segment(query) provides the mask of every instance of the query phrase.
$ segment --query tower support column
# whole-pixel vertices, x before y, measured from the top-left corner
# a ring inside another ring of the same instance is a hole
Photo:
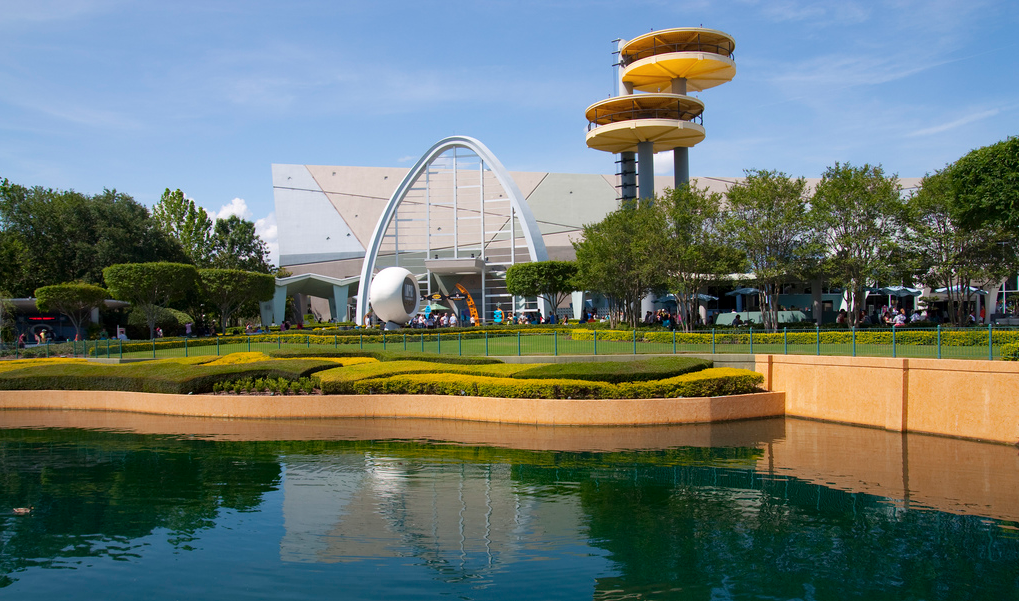
[[[620,155],[620,166],[621,186],[620,195],[623,201],[632,200],[637,197],[637,166],[634,152],[622,152]]]
[[[678,147],[673,150],[674,156],[674,187],[677,189],[689,183],[689,148],[685,147]]]
[[[653,147],[654,143],[650,141],[638,142],[638,153],[639,194],[640,198],[649,199],[654,197],[654,180]]]

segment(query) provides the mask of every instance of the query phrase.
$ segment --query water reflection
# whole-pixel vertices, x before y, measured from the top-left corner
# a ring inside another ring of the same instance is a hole
[[[170,419],[161,416],[4,411],[0,442],[0,583],[17,598],[102,591],[114,581],[124,597],[179,598],[181,589],[153,592],[156,581],[186,564],[190,598],[211,598],[216,587],[237,580],[233,598],[334,595],[338,586],[350,597],[416,598],[454,594],[466,598],[518,597],[843,599],[847,597],[900,599],[1015,598],[1019,595],[1019,540],[1017,536],[1019,465],[1014,448],[793,420],[663,428],[539,428],[406,420],[267,422]],[[31,516],[3,515],[3,508],[34,505]]]

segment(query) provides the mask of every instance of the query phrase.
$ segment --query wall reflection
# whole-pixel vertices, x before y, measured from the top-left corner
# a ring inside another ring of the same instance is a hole
[[[141,540],[156,535],[181,553],[216,530],[224,512],[278,512],[281,536],[265,543],[277,546],[280,565],[317,565],[363,571],[365,563],[395,560],[423,568],[442,585],[490,583],[525,568],[561,584],[564,569],[585,575],[573,584],[594,597],[713,597],[763,591],[780,598],[809,597],[825,587],[833,599],[845,588],[878,594],[884,587],[931,599],[962,586],[1002,596],[1015,592],[1019,549],[1019,458],[1012,447],[797,420],[766,420],[715,425],[630,428],[551,428],[418,420],[236,421],[104,413],[5,411],[0,440],[0,585],[11,585],[24,570],[68,566],[83,557],[143,559]],[[34,505],[30,519],[4,514],[5,508]],[[266,506],[269,495],[279,496],[279,505]]]

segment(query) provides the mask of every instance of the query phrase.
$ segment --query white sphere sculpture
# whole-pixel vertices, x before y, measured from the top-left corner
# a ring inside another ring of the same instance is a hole
[[[410,320],[418,311],[420,300],[419,286],[414,275],[406,269],[399,267],[390,267],[384,269],[374,276],[369,287],[369,302],[376,315],[384,321],[399,324],[403,324]]]

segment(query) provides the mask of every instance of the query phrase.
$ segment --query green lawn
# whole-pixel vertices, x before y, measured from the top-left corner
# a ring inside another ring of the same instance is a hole
[[[790,354],[840,356],[854,356],[853,344],[774,344],[724,343],[721,336],[716,344],[692,344],[597,340],[572,340],[565,335],[535,334],[524,332],[493,332],[486,338],[468,337],[454,332],[444,333],[436,340],[433,330],[424,336],[419,330],[387,334],[385,342],[362,342],[359,337],[336,337],[333,344],[309,344],[305,336],[282,337],[277,342],[264,342],[207,344],[208,340],[192,341],[185,350],[183,342],[173,345],[161,340],[155,349],[120,353],[117,340],[99,344],[99,357],[157,358],[230,354],[234,352],[251,351],[267,352],[281,348],[329,348],[375,350],[394,350],[469,356],[604,355],[694,353],[743,354]],[[891,344],[856,344],[856,356],[920,358],[938,358],[937,345],[914,345],[898,344],[893,348]],[[987,345],[963,346],[946,346],[941,347],[941,358],[966,359],[988,359]],[[1000,344],[994,344],[994,358],[1000,358]]]

